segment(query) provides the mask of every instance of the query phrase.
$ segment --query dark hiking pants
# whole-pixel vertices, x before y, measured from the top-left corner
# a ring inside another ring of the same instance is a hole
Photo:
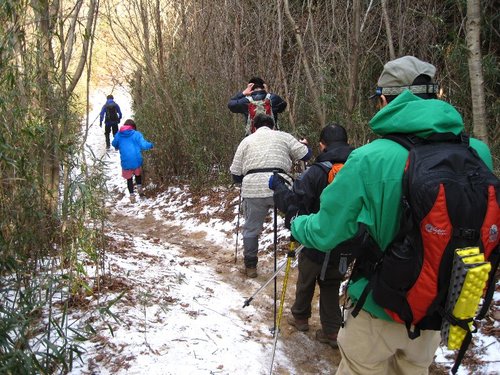
[[[118,131],[118,123],[114,124],[105,124],[105,134],[106,144],[106,148],[110,148],[110,134],[112,130],[113,136],[114,137]]]
[[[299,272],[296,287],[296,296],[295,301],[291,309],[293,316],[297,319],[303,320],[311,317],[311,305],[317,282],[319,285],[320,294],[319,301],[319,309],[320,319],[323,331],[327,334],[338,333],[341,323],[341,313],[339,303],[339,290],[341,282],[344,279],[338,270],[338,267],[330,265],[327,267],[324,280],[320,280],[320,276],[322,265],[312,261],[303,253],[299,253]]]
[[[133,177],[127,179],[127,187],[130,194],[133,194],[134,192],[134,186]],[[139,176],[135,176],[135,184],[137,185],[141,185],[142,183],[142,177],[140,174]]]

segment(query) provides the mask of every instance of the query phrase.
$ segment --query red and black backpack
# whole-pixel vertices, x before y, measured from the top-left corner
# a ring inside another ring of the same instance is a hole
[[[248,108],[247,129],[252,133],[254,133],[256,129],[254,123],[254,119],[257,114],[265,114],[273,117],[272,111],[271,94],[267,93],[265,97],[262,99],[255,100],[251,95],[246,96],[247,100],[249,101]]]
[[[492,264],[483,298],[483,304],[476,320],[484,318],[491,301],[495,287],[495,274],[499,262],[500,184],[498,179],[479,157],[474,149],[469,146],[469,137],[465,135],[440,134],[425,140],[417,137],[403,134],[392,134],[385,137],[407,148],[409,153],[403,176],[402,203],[402,215],[399,232],[393,241],[383,253],[379,249],[376,256],[372,254],[369,261],[360,259],[359,275],[368,278],[369,282],[353,311],[353,316],[357,315],[371,290],[373,298],[395,321],[405,324],[410,338],[414,339],[420,335],[420,330],[441,330],[443,319],[468,331],[453,370],[456,370],[471,339],[470,322],[455,317],[446,307],[455,249],[478,246],[485,259]]]

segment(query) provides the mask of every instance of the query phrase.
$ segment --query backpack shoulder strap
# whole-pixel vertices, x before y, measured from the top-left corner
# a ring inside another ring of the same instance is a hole
[[[335,177],[342,167],[343,167],[344,163],[340,162],[333,163],[329,161],[324,161],[320,162],[317,162],[312,165],[316,165],[322,169],[327,175],[328,184],[329,184],[333,181]]]
[[[454,134],[450,132],[446,132],[448,133],[437,133],[432,135],[425,139],[426,141],[431,142],[443,142],[456,143],[460,143],[464,144],[468,146],[469,144],[469,140],[470,138],[466,133],[462,132],[457,135]]]
[[[323,161],[321,162],[317,162],[313,164],[319,167],[327,174],[328,174],[333,165],[330,161]]]
[[[494,290],[495,292],[496,279],[495,275],[499,266],[500,260],[500,245],[496,245],[498,246],[492,251],[488,260],[491,264],[491,268],[487,285],[483,300],[483,303],[481,308],[475,319],[478,320],[482,320],[486,315],[489,309],[493,296]]]
[[[412,134],[396,133],[392,133],[390,134],[384,135],[383,139],[388,139],[397,143],[409,150],[418,144],[423,143],[423,139],[417,136]]]
[[[436,133],[424,139],[413,134],[397,133],[392,133],[384,135],[383,138],[391,140],[401,145],[409,150],[413,147],[419,144],[429,143],[434,142],[443,142],[458,143],[462,143],[468,146],[470,138],[467,134],[463,133],[456,135],[450,132],[445,133]]]

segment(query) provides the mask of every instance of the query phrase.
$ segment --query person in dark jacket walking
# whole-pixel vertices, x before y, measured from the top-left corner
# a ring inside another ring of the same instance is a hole
[[[316,331],[316,338],[321,342],[337,347],[337,335],[341,325],[341,313],[339,303],[339,289],[345,273],[345,269],[339,269],[341,263],[347,260],[341,260],[341,252],[334,253],[331,257],[316,249],[305,247],[299,255],[298,273],[295,301],[291,309],[292,315],[288,317],[288,323],[300,331],[305,331],[309,330],[308,320],[311,316],[311,304],[317,283],[320,289],[319,305],[319,313],[322,328]],[[328,174],[333,165],[345,162],[353,149],[347,142],[347,133],[344,127],[338,124],[331,124],[324,127],[321,131],[319,145],[321,152],[316,159],[314,164],[305,171],[303,175],[294,181],[292,190],[288,189],[283,179],[270,177],[270,186],[275,192],[274,196],[278,209],[286,214],[285,226],[290,229],[290,219],[295,216],[316,213],[319,209],[321,192],[329,184]]]
[[[142,167],[143,163],[142,152],[144,150],[148,150],[153,148],[153,144],[149,141],[145,140],[141,132],[137,131],[135,122],[131,119],[127,119],[113,140],[112,144],[116,149],[120,151],[120,155],[122,171],[122,175],[127,181],[127,187],[130,194],[130,200],[133,204],[135,200],[133,177],[135,176],[135,181],[139,195],[143,196],[142,183]]]
[[[106,148],[109,149],[110,147],[110,132],[112,131],[114,137],[118,131],[118,126],[122,118],[122,114],[119,106],[114,100],[113,95],[108,95],[106,103],[104,104],[102,108],[99,116],[100,120],[100,128],[102,126],[103,119],[105,124],[105,132]]]
[[[270,102],[276,130],[279,130],[278,123],[278,114],[284,111],[287,106],[287,102],[276,94],[269,92],[267,85],[263,79],[259,77],[252,77],[249,81],[247,87],[242,91],[233,96],[228,103],[228,107],[231,112],[243,114],[246,126],[246,135],[251,133],[248,123],[249,109],[250,100],[264,100],[268,94],[269,96]]]

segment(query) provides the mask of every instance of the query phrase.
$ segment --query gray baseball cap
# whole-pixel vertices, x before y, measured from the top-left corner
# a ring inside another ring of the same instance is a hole
[[[405,56],[386,63],[377,83],[377,91],[372,97],[383,95],[398,95],[402,92],[407,89],[416,94],[429,93],[437,94],[438,89],[438,85],[434,84],[424,85],[412,85],[415,79],[420,75],[426,75],[430,77],[433,82],[436,70],[434,65],[423,61],[413,56]]]

